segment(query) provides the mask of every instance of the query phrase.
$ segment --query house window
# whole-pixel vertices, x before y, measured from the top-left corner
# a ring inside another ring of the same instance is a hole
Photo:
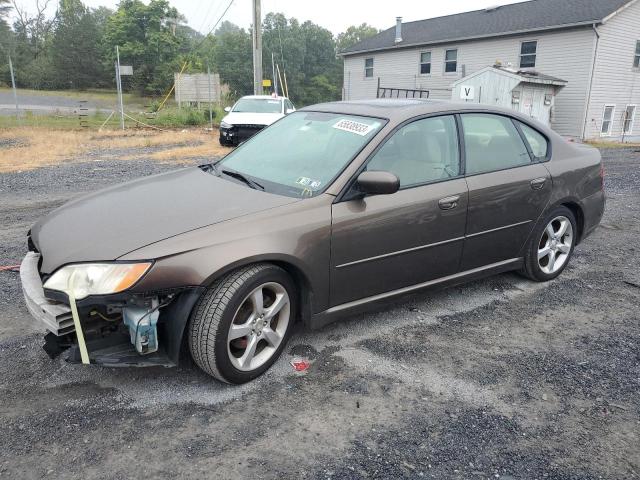
[[[520,62],[520,68],[532,68],[536,66],[537,46],[537,41],[530,41],[521,43]]]
[[[614,115],[615,111],[615,105],[605,105],[604,109],[601,133],[602,136],[610,136],[612,131]]]
[[[446,50],[445,57],[445,73],[453,73],[457,72],[457,63],[458,49],[452,49],[450,50]]]
[[[431,73],[431,52],[422,52],[420,55],[420,74],[426,75]]]
[[[637,41],[636,44],[636,48],[634,58],[634,68],[640,68],[640,41]]]
[[[369,58],[365,59],[365,77],[368,78],[372,78],[374,74],[374,59],[372,58]]]
[[[628,105],[625,110],[623,129],[623,134],[630,134],[632,133],[635,116],[636,109],[636,105]]]

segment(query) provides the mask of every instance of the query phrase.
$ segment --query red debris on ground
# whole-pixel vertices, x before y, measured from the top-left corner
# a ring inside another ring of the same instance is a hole
[[[306,359],[298,358],[296,358],[291,361],[292,368],[293,367],[296,372],[306,372],[309,368],[311,365],[310,361]]]
[[[0,266],[0,271],[6,271],[19,272],[20,266],[21,265],[13,265],[11,266]]]

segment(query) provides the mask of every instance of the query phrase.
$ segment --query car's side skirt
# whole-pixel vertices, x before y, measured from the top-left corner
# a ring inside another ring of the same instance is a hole
[[[405,295],[411,294],[421,290],[440,287],[447,287],[467,282],[475,279],[513,270],[517,270],[522,264],[523,258],[514,258],[511,259],[480,267],[448,276],[409,286],[358,300],[335,306],[323,312],[314,315],[310,320],[310,327],[316,329],[331,323],[344,315],[364,310],[376,304],[384,302]]]

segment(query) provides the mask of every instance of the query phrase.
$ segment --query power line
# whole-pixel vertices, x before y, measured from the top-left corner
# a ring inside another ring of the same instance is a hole
[[[230,0],[229,4],[228,5],[218,20],[210,30],[205,36],[205,38],[213,32],[224,17],[232,5],[234,1],[235,0]]]
[[[211,13],[214,12],[213,7],[216,3],[215,1],[211,0],[211,1],[208,8],[206,13],[203,18],[203,20],[198,30],[198,32],[202,32],[203,29],[207,23]],[[218,3],[216,6],[215,12],[216,16],[218,11],[222,5],[222,3]]]

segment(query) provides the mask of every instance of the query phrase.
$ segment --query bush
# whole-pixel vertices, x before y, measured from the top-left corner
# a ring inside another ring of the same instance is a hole
[[[157,113],[157,114],[151,123],[158,126],[172,127],[195,126],[204,125],[208,123],[209,113],[208,115],[208,110],[199,110],[195,108],[166,108]]]

